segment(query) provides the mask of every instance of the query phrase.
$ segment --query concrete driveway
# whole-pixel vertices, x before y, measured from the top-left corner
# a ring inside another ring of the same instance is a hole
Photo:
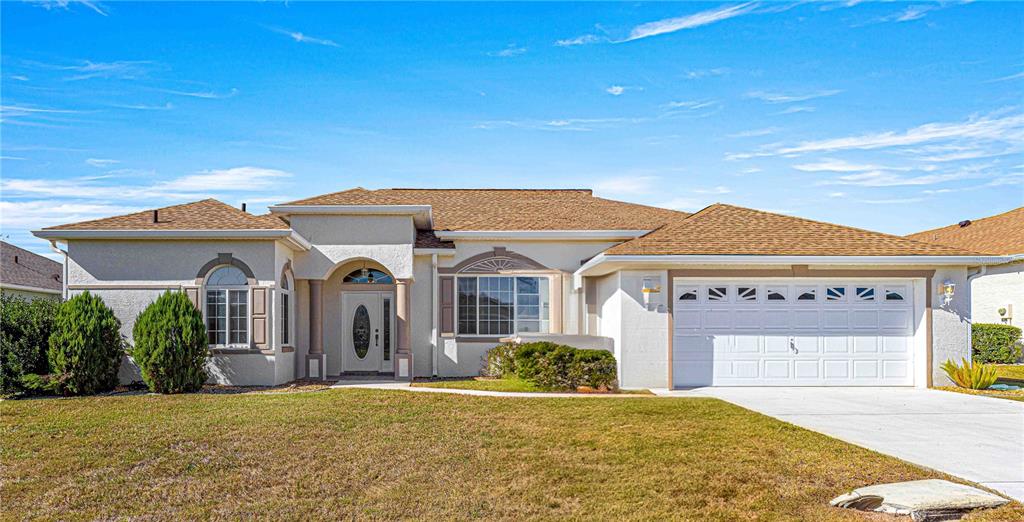
[[[663,391],[658,395],[715,397],[763,414],[867,448],[987,486],[1024,502],[1024,403],[934,390],[902,388],[723,388]]]

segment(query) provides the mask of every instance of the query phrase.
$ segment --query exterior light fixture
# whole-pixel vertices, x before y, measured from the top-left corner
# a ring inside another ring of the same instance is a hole
[[[952,280],[948,279],[941,284],[940,288],[940,292],[943,297],[943,301],[944,305],[948,306],[952,300],[954,296],[955,292],[955,284]]]
[[[654,278],[644,278],[641,293],[642,291],[643,302],[646,309],[650,311],[653,310],[652,303],[652,295],[657,294],[661,292],[661,285],[655,282]]]

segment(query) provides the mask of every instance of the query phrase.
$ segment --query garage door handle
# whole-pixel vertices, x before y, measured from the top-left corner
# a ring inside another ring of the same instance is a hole
[[[795,345],[795,339],[791,337],[790,339],[789,337],[789,347],[791,351],[795,354],[798,354],[799,352]]]

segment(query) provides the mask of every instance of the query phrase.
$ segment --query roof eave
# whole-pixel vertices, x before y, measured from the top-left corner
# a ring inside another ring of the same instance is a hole
[[[307,214],[308,215],[412,215],[417,229],[433,229],[432,209],[430,205],[275,205],[268,207],[271,214],[286,216]]]
[[[546,240],[552,241],[561,240],[602,240],[619,241],[637,238],[647,233],[651,230],[461,230],[457,231],[434,231],[435,235],[441,240],[487,240],[510,239]]]

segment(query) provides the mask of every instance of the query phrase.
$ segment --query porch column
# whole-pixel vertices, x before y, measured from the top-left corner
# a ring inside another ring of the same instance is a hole
[[[309,316],[310,322],[309,349],[306,358],[306,377],[324,379],[326,371],[325,356],[323,349],[322,294],[323,280],[309,280]]]
[[[396,309],[397,331],[397,343],[395,361],[395,380],[412,380],[413,359],[410,344],[410,286],[412,281],[407,279],[397,279],[396,284]]]

